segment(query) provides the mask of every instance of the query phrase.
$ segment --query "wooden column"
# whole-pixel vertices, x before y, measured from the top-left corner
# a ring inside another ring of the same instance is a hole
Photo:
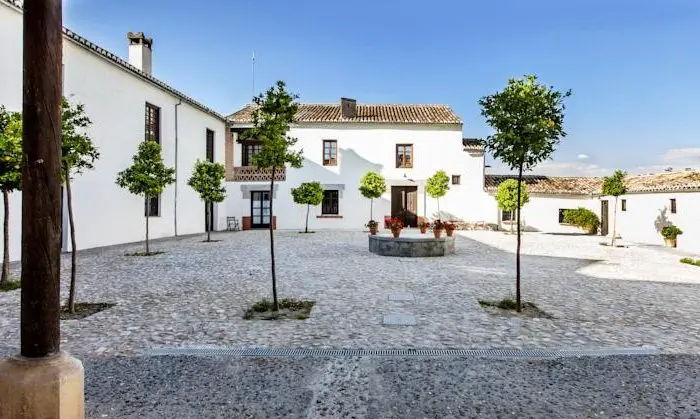
[[[30,0],[24,2],[23,69],[23,141],[24,163],[22,170],[22,190],[21,335],[21,354],[28,358],[38,358],[58,353],[60,349],[60,294],[59,290],[61,237],[61,192],[60,177],[61,133],[62,59],[62,0]]]

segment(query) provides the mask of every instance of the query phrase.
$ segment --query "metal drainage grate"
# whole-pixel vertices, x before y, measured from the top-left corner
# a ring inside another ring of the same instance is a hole
[[[154,348],[144,350],[142,354],[156,356],[221,356],[244,357],[466,357],[489,358],[549,358],[647,355],[655,355],[661,353],[654,347],[630,348],[584,349],[561,350],[533,349],[309,349],[305,348],[287,349],[247,348],[195,347],[182,347],[180,348]]]
[[[414,294],[413,294],[409,292],[390,292],[387,297],[389,301],[414,301],[415,299]]]
[[[417,324],[415,317],[411,315],[403,314],[388,314],[383,317],[383,325],[413,326]]]

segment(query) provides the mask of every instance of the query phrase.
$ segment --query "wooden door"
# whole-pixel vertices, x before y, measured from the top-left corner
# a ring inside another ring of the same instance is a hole
[[[391,193],[391,216],[393,217],[400,218],[405,226],[410,227],[417,227],[418,216],[417,215],[417,186],[393,186]]]
[[[600,228],[601,234],[602,235],[604,236],[608,234],[608,228],[609,223],[608,218],[609,217],[608,200],[602,200],[601,203],[601,224]]]

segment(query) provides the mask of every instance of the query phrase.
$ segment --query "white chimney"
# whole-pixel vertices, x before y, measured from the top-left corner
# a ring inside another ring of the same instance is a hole
[[[143,32],[128,32],[127,37],[129,41],[128,59],[129,63],[150,76],[152,72],[152,47],[153,39],[145,36]]]

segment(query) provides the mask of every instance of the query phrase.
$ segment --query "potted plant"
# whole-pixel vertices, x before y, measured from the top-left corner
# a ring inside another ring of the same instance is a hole
[[[578,208],[564,211],[564,224],[569,224],[581,228],[587,234],[592,235],[597,233],[600,225],[600,221],[597,215],[592,211],[586,208],[580,207]]]
[[[369,228],[371,236],[372,235],[376,235],[377,233],[378,226],[378,222],[374,220],[369,220],[365,227]]]
[[[676,226],[672,224],[663,227],[661,231],[662,236],[664,237],[665,243],[667,246],[675,248],[677,245],[677,236],[684,233]]]
[[[433,231],[435,239],[440,238],[441,234],[444,229],[444,224],[440,219],[436,220],[432,223],[431,227]]]
[[[402,219],[397,218],[393,217],[395,218],[390,218],[387,223],[388,228],[390,229],[392,233],[394,238],[398,238],[403,228],[403,224],[401,220]]]
[[[430,226],[430,223],[425,221],[420,221],[418,224],[419,229],[421,234],[425,234],[427,230]]]
[[[443,223],[447,238],[448,237],[452,237],[453,235],[454,230],[456,229],[456,225],[453,223],[449,221],[447,221]]]

